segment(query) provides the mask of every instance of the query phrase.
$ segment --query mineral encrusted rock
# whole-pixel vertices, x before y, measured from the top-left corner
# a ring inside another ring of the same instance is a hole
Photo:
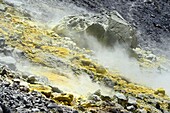
[[[84,15],[80,15],[67,17],[62,20],[61,21],[57,26],[52,29],[57,33],[72,37],[74,38],[76,33],[76,35],[81,35],[79,41],[81,41],[83,44],[83,41],[89,40],[85,38],[91,38],[87,36],[92,36],[96,38],[103,44],[109,46],[113,45],[117,42],[127,44],[129,47],[136,48],[137,44],[137,40],[135,32],[135,29],[132,27],[130,25],[127,21],[123,19],[118,12],[114,11],[110,13],[110,16],[106,15],[104,16],[99,14],[95,14],[89,15],[90,14]],[[83,34],[85,34],[84,37],[83,36],[82,38]]]

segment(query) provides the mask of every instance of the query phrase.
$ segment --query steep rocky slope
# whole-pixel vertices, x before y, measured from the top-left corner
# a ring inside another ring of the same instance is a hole
[[[6,65],[10,68],[1,67],[1,83],[0,93],[1,111],[5,112],[18,112],[22,113],[27,112],[44,112],[75,113],[79,112],[104,113],[128,113],[132,112],[143,113],[148,112],[152,113],[156,112],[160,113],[163,112],[168,113],[170,110],[170,100],[166,93],[166,91],[162,88],[155,90],[138,84],[132,83],[126,78],[122,77],[121,73],[116,70],[111,70],[101,65],[97,60],[93,58],[93,51],[86,49],[81,49],[70,37],[60,36],[55,32],[50,29],[44,28],[30,17],[28,17],[21,12],[15,9],[15,7],[0,3],[0,35],[1,57],[0,62],[2,65]],[[167,61],[145,51],[138,48],[136,53],[139,57],[138,62],[141,66],[142,69],[151,68],[158,68],[160,64]],[[159,60],[154,60],[155,58]]]
[[[78,6],[84,7],[89,10],[93,10],[94,12],[98,12],[102,13],[106,11],[111,11],[115,9],[129,22],[138,29],[138,35],[139,33],[138,41],[141,47],[145,48],[146,49],[151,50],[158,54],[163,54],[169,56],[170,52],[169,48],[169,44],[170,40],[169,41],[170,33],[170,24],[169,20],[170,16],[169,11],[170,13],[170,1],[168,0],[118,0],[73,0],[69,0],[70,3],[74,3]]]

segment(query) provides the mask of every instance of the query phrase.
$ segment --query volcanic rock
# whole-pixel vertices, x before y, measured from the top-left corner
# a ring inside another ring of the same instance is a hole
[[[81,37],[84,33],[84,32],[88,34],[83,38],[78,40],[81,41],[82,39],[82,42],[88,40],[86,37],[91,38],[87,36],[89,35],[95,37],[103,44],[106,45],[112,45],[116,43],[117,42],[124,43],[133,48],[136,48],[137,44],[137,40],[135,34],[135,30],[122,18],[118,12],[114,11],[108,16],[109,17],[104,18],[100,15],[88,15],[72,16],[65,18],[55,27],[53,29],[56,33],[61,34],[63,34],[70,37],[74,37],[67,31],[72,32],[73,32],[74,35],[74,32],[78,34],[79,32],[81,35]]]
[[[71,103],[73,100],[74,96],[71,94],[57,94],[53,93],[52,96],[52,98],[56,101],[62,102],[67,105],[71,105]]]

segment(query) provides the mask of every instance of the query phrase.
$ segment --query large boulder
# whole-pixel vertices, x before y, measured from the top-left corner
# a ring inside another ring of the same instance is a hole
[[[75,37],[76,36],[83,39],[84,42],[87,35],[89,35],[94,37],[98,39],[98,41],[105,45],[110,46],[114,45],[117,42],[127,44],[129,47],[136,48],[137,44],[137,40],[135,34],[135,29],[132,27],[131,27],[129,23],[120,16],[118,12],[114,11],[109,14],[102,15],[100,14],[92,14],[72,16],[66,17],[57,25],[53,28],[54,31],[59,34],[64,35],[71,37]],[[82,36],[84,35],[85,37]]]

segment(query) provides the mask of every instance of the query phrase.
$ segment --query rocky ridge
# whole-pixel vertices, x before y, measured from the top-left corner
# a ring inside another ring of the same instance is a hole
[[[51,87],[50,85],[42,83],[36,76],[28,76],[24,77],[24,74],[20,74],[17,76],[13,76],[18,74],[5,68],[1,68],[1,84],[2,88],[1,99],[1,106],[2,110],[9,109],[14,112],[23,112],[23,110],[29,112],[57,112],[61,113],[78,112],[84,112],[88,111],[93,113],[98,112],[110,112],[114,112],[118,113],[121,112],[125,113],[132,112],[142,113],[149,112],[163,112],[168,113],[170,109],[170,102],[169,98],[165,93],[165,89],[159,89],[156,91],[152,89],[139,85],[132,83],[121,77],[121,75],[117,72],[110,72],[110,71],[91,59],[90,58],[92,51],[84,49],[80,49],[70,38],[66,37],[62,37],[57,34],[53,31],[41,28],[41,27],[27,17],[25,17],[13,7],[9,6],[5,4],[1,4],[3,8],[0,12],[1,19],[0,20],[0,27],[1,43],[2,49],[1,54],[5,55],[5,48],[11,48],[8,53],[14,53],[19,55],[19,58],[23,56],[25,59],[29,59],[33,64],[42,65],[46,67],[51,69],[55,69],[56,72],[47,72],[47,78],[49,77],[48,75],[53,75],[52,79],[59,75],[67,76],[65,71],[71,71],[74,75],[79,76],[84,73],[90,76],[93,81],[101,84],[104,83],[106,87],[114,89],[115,93],[114,95],[106,96],[102,95],[99,90],[93,91],[95,92],[87,97],[77,97],[73,94],[69,94],[65,93],[56,87]],[[32,102],[28,102],[30,106],[26,106],[24,98],[21,98],[21,95],[27,99],[32,98]],[[10,98],[14,104],[13,108],[7,100]],[[3,59],[1,63],[8,65],[9,69],[11,66],[5,61]],[[11,94],[9,94],[9,97],[5,96],[10,89]],[[21,81],[25,81],[24,87],[21,85]],[[16,68],[12,68],[13,70],[17,72]],[[71,110],[68,106],[72,106]],[[10,63],[15,64],[15,61]],[[7,55],[13,57],[13,55]],[[154,56],[151,57],[154,59]],[[155,64],[153,61],[153,65]],[[61,106],[57,104],[61,104]]]

